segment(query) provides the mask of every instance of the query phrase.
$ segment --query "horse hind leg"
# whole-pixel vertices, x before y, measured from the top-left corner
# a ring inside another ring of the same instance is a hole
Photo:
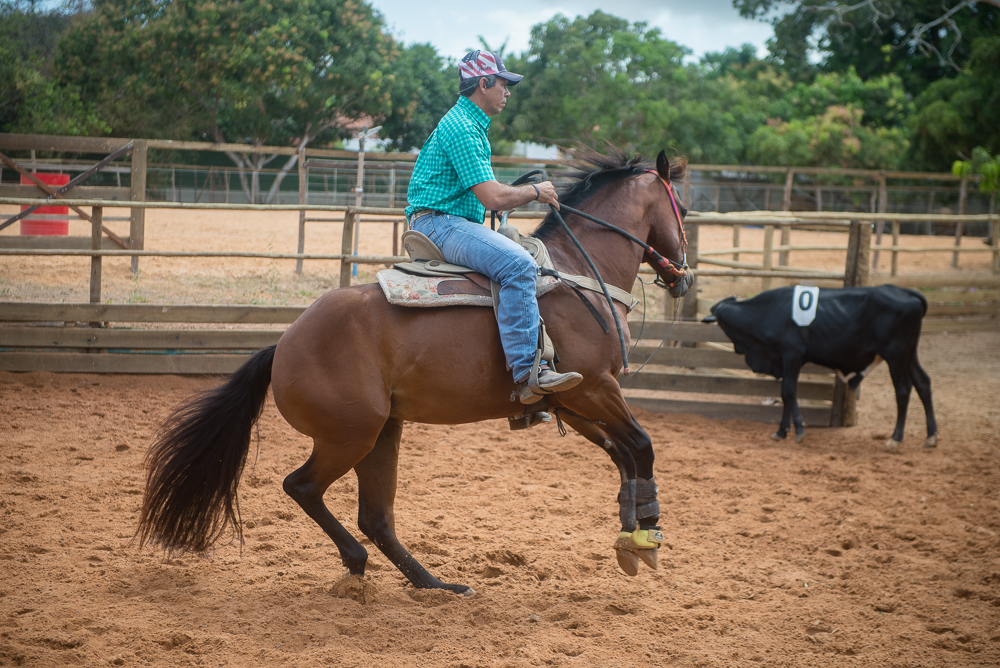
[[[442,582],[426,570],[402,545],[396,536],[394,522],[394,502],[397,486],[399,446],[402,432],[402,421],[390,418],[382,428],[374,447],[354,468],[358,478],[359,490],[359,504],[358,527],[416,588],[444,589],[468,596],[475,594],[474,590],[467,586]]]
[[[364,575],[368,555],[367,551],[333,515],[323,501],[323,496],[330,485],[349,471],[371,449],[370,441],[351,444],[325,439],[314,439],[313,452],[303,466],[287,476],[283,484],[284,490],[319,526],[334,542],[340,553],[342,561],[352,575]]]

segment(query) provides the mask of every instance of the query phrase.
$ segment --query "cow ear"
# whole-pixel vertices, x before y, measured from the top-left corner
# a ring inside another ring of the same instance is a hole
[[[658,173],[664,180],[669,181],[670,179],[670,162],[666,155],[665,151],[661,150],[657,156],[656,163],[656,168]]]

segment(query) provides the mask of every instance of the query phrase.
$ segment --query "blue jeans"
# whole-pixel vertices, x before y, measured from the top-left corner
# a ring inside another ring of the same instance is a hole
[[[459,216],[431,214],[418,218],[410,224],[413,229],[429,237],[441,250],[448,262],[469,267],[501,284],[498,312],[499,332],[507,363],[512,370],[515,381],[522,381],[530,371],[537,347],[539,315],[536,296],[537,264],[521,246],[481,224],[476,224]]]

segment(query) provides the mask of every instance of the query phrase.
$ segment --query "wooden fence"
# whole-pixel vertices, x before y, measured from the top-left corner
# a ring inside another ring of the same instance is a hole
[[[111,373],[225,374],[234,371],[253,351],[277,341],[286,326],[295,320],[305,307],[158,305],[101,305],[101,258],[109,256],[218,257],[231,256],[339,261],[341,285],[351,285],[351,264],[384,264],[402,259],[397,256],[358,256],[353,254],[357,216],[397,221],[403,210],[366,207],[314,207],[298,205],[199,204],[125,201],[114,205],[135,208],[300,211],[304,217],[316,211],[343,218],[341,254],[271,253],[228,251],[170,251],[106,249],[102,244],[103,201],[66,199],[67,206],[91,207],[91,249],[0,248],[0,255],[82,255],[91,257],[90,304],[46,304],[7,302],[0,305],[0,370]],[[662,412],[679,412],[777,422],[781,408],[772,401],[761,403],[760,398],[780,396],[780,382],[752,374],[718,327],[690,321],[670,324],[662,322],[629,322],[634,339],[642,338],[629,356],[633,365],[648,364],[642,372],[622,381],[630,405]],[[688,229],[695,242],[689,260],[698,265],[697,228],[706,225],[763,224],[768,227],[834,229],[848,232],[844,272],[768,266],[713,268],[696,267],[696,276],[753,276],[763,280],[800,279],[831,281],[846,285],[869,284],[872,223],[831,216],[758,216],[693,213],[688,220]],[[956,280],[930,276],[906,279],[913,285],[936,288],[928,293],[932,306],[925,330],[997,326],[999,276],[989,274]],[[855,399],[827,368],[806,368],[800,387],[804,417],[810,425],[850,425],[856,421]],[[36,204],[36,199],[0,198],[0,204]],[[271,325],[264,329],[232,329],[233,325]],[[514,217],[538,217],[531,213],[515,213]],[[739,249],[743,252],[768,252],[764,249]],[[701,310],[693,297],[695,316]],[[163,323],[177,325],[164,330]]]
[[[60,202],[91,222],[92,235],[71,241],[0,244],[0,255],[81,255],[90,257],[90,304],[0,303],[0,370],[114,373],[226,374],[236,369],[256,349],[274,343],[305,307],[158,305],[101,305],[101,259],[110,256],[130,256],[134,270],[140,257],[240,257],[296,259],[299,272],[303,260],[338,261],[340,285],[351,285],[351,264],[383,264],[399,261],[397,235],[404,225],[401,208],[308,205],[303,192],[298,205],[213,204],[149,202],[133,186],[127,189],[78,186],[59,195]],[[912,250],[898,245],[898,224],[902,221],[931,219],[948,223],[991,222],[990,246],[957,252],[992,252],[992,273],[969,276],[876,276],[876,281],[888,281],[924,289],[932,306],[923,331],[996,328],[1000,306],[999,216],[915,215],[880,213],[786,212],[742,213],[692,212],[686,223],[690,242],[689,257],[697,283],[683,304],[684,322],[629,322],[634,339],[643,336],[629,357],[634,366],[648,362],[642,372],[621,382],[631,405],[662,412],[685,412],[777,422],[781,407],[759,399],[780,395],[779,381],[753,375],[718,327],[696,322],[710,304],[697,300],[698,278],[723,276],[760,278],[764,290],[775,281],[804,280],[850,286],[870,284],[873,252],[891,253],[894,270],[898,253],[956,251],[955,247]],[[144,211],[149,208],[299,211],[298,252],[160,251],[144,248]],[[811,367],[799,385],[804,417],[810,425],[850,425],[856,421],[855,399],[827,368]],[[788,264],[789,253],[814,249],[790,243],[794,229],[839,230],[847,235],[847,244],[826,248],[845,251],[844,271],[820,271]],[[395,227],[392,256],[355,256],[358,222],[391,222]],[[341,222],[343,228],[340,254],[305,253],[305,222]],[[699,228],[710,224],[733,227],[734,248],[698,253]],[[107,206],[130,208],[130,235],[123,243],[110,242],[102,213]],[[0,186],[0,204],[42,205],[33,186]],[[765,243],[761,249],[740,246],[738,231],[745,226],[763,226]],[[125,140],[108,140],[102,149],[109,153],[131,151],[134,165],[145,146]],[[894,227],[892,246],[872,246],[873,226],[887,222]],[[34,147],[49,150],[75,150],[61,143]],[[762,256],[759,264],[739,260],[743,254]],[[81,141],[79,151],[98,152],[94,144]],[[0,135],[0,148],[16,143],[11,136]],[[538,218],[538,213],[514,213],[514,218]],[[774,232],[780,230],[781,242],[775,245]]]

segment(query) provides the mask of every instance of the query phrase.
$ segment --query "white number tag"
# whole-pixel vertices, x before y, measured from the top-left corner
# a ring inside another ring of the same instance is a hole
[[[794,289],[792,308],[792,318],[795,323],[800,326],[808,326],[815,318],[819,292],[819,287],[813,286],[804,286],[798,285]]]

